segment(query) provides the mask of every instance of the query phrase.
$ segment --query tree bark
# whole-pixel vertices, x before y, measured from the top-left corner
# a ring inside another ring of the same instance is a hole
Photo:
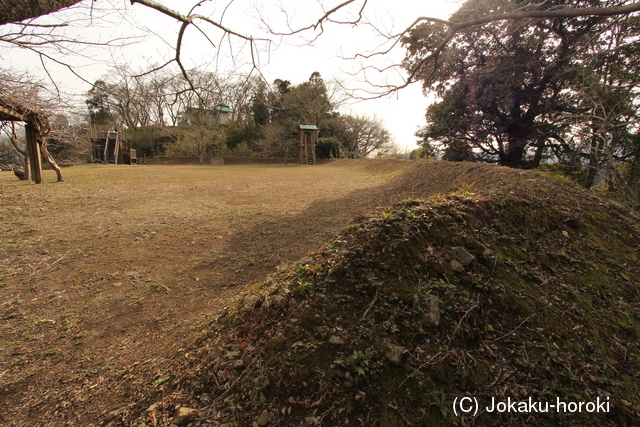
[[[82,0],[0,0],[0,25],[6,24],[12,22],[23,21],[27,19],[39,17],[73,5],[80,2]]]
[[[524,157],[528,143],[528,141],[525,137],[517,136],[508,136],[508,145],[504,155],[504,157],[501,161],[500,165],[514,168],[521,169],[525,167]]]

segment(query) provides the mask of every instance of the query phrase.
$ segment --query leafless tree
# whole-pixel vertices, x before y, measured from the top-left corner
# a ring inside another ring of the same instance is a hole
[[[252,76],[241,75],[236,77],[229,77],[222,87],[222,103],[229,106],[233,110],[231,122],[238,124],[245,123],[249,120],[251,116],[252,96],[255,89],[259,83],[259,78]]]
[[[88,132],[84,115],[77,114],[53,114],[51,121],[51,131],[48,137],[48,148],[56,158],[72,162],[81,161],[89,156],[91,149],[91,145],[88,138]]]
[[[14,122],[0,122],[0,164],[3,168],[8,167],[13,168],[25,164],[26,153],[24,145],[20,143],[16,127]]]
[[[95,87],[91,91],[100,90],[104,92],[108,109],[114,117],[116,126],[123,127],[178,125],[183,114],[190,109],[212,109],[221,104],[229,106],[233,111],[231,121],[238,124],[249,120],[253,89],[258,84],[259,78],[246,75],[215,73],[195,69],[188,72],[191,83],[187,82],[181,73],[173,73],[168,69],[163,69],[153,73],[136,73],[121,65],[105,77],[104,84]],[[191,89],[192,83],[200,96]]]
[[[114,0],[103,0],[99,3],[67,0],[5,0],[0,3],[0,48],[6,49],[17,48],[22,52],[31,52],[40,63],[42,71],[48,75],[50,82],[58,92],[58,97],[62,96],[58,87],[58,82],[51,73],[50,65],[55,64],[66,69],[75,76],[87,82],[78,67],[79,61],[94,63],[105,62],[110,59],[109,54],[96,55],[92,48],[104,49],[121,47],[140,41],[143,37],[139,35],[131,35],[107,37],[102,30],[114,26],[121,18],[121,11],[114,8]],[[78,30],[91,27],[92,32],[84,32],[85,36],[78,36]],[[59,12],[45,18],[40,18],[53,12]],[[98,59],[101,55],[104,59]]]
[[[273,122],[266,125],[262,130],[262,138],[259,143],[263,155],[269,157],[278,157],[282,158],[284,163],[287,163],[287,160],[295,155],[294,151],[297,147],[299,143],[299,140],[291,137],[290,132],[280,123]]]
[[[224,156],[226,137],[226,128],[216,124],[216,119],[205,114],[200,110],[196,110],[185,115],[186,123],[175,130],[177,140],[168,146],[165,153],[170,156],[178,156],[195,157],[199,158],[200,163],[203,163],[205,156]]]
[[[347,115],[342,118],[345,126],[341,139],[345,156],[351,158],[365,158],[377,152],[384,152],[390,150],[393,146],[389,132],[385,129],[381,120],[374,116],[360,115]]]

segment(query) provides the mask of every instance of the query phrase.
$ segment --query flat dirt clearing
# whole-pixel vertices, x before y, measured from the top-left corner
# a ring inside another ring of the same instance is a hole
[[[43,185],[18,182],[12,172],[0,172],[0,405],[0,424],[21,426],[50,425],[88,425],[99,415],[119,407],[111,392],[128,379],[133,366],[150,370],[193,337],[244,287],[261,280],[280,265],[296,261],[332,236],[359,214],[376,211],[405,197],[387,187],[391,177],[410,162],[382,160],[378,161],[339,161],[317,166],[277,165],[186,166],[82,166],[64,170],[65,183],[54,183],[55,175],[47,170]]]

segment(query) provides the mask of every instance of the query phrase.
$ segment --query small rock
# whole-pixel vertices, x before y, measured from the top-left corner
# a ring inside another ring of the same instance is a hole
[[[243,304],[246,308],[250,310],[254,309],[256,305],[260,299],[259,296],[255,295],[247,295],[243,297]]]
[[[466,271],[465,270],[461,263],[456,260],[451,260],[450,262],[450,266],[454,273],[463,273]]]
[[[385,354],[386,358],[396,365],[401,365],[403,360],[404,354],[407,350],[403,347],[391,344],[387,344],[387,346]]]
[[[430,299],[429,304],[429,308],[424,313],[422,317],[422,324],[425,326],[438,326],[440,323],[440,316],[439,301],[437,295],[429,295]]]
[[[173,420],[172,423],[178,426],[184,426],[194,421],[198,418],[199,413],[200,412],[196,409],[185,407],[179,407]]]
[[[210,394],[206,393],[202,393],[202,395],[200,397],[201,400],[205,402],[208,402],[210,399]]]
[[[264,410],[260,415],[256,421],[259,426],[264,426],[268,424],[270,420],[270,412],[269,414],[268,410]]]
[[[458,256],[460,260],[461,266],[466,267],[473,263],[476,259],[476,257],[470,253],[469,253],[467,249],[461,246],[451,248],[455,251]]]
[[[329,339],[328,341],[333,345],[338,346],[344,345],[344,340],[339,337],[332,335]]]

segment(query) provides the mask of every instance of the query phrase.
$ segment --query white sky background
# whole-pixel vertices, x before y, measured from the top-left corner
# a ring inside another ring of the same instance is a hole
[[[309,30],[300,36],[277,37],[266,33],[262,18],[276,31],[287,32],[288,26],[299,28],[308,26],[342,0],[234,0],[228,1],[206,1],[193,12],[208,16],[234,31],[257,38],[268,38],[272,43],[258,42],[260,49],[255,55],[261,73],[269,83],[278,78],[297,84],[307,80],[313,71],[318,71],[326,82],[336,79],[349,88],[373,89],[362,82],[363,75],[352,76],[361,68],[362,60],[348,60],[357,53],[375,52],[385,40],[368,25],[325,24],[323,33],[311,44],[317,33]],[[129,66],[134,70],[143,70],[173,58],[180,23],[156,11],[138,4],[132,6],[128,0],[99,0],[93,4],[89,1],[83,2],[80,7],[38,19],[38,24],[73,20],[80,16],[83,20],[64,31],[70,37],[82,40],[103,41],[122,37],[126,46],[110,47],[87,47],[80,56],[57,54],[56,58],[64,60],[84,79],[91,82],[108,75],[110,67],[115,63]],[[401,148],[415,149],[415,131],[424,124],[424,114],[429,101],[423,94],[419,83],[384,98],[357,102],[350,100],[338,109],[344,113],[364,113],[381,118]],[[192,27],[185,34],[181,58],[187,68],[198,66],[213,72],[250,72],[251,63],[249,46],[232,37],[221,40],[222,33],[209,24],[203,23],[199,26],[209,36],[215,47]],[[460,0],[368,0],[363,17],[385,33],[398,33],[420,16],[447,18],[460,6]],[[35,77],[46,79],[43,65],[37,56],[22,49],[9,49],[0,49],[1,67],[27,71]],[[90,86],[61,66],[45,59],[47,69],[62,93],[75,94],[77,103],[82,105]],[[401,62],[405,50],[399,47],[390,53],[363,64],[383,66]],[[367,73],[367,79],[379,84],[401,82],[397,71],[384,73]],[[186,15],[197,0],[158,0],[162,4]],[[350,21],[358,14],[362,1],[335,15],[336,19]]]

